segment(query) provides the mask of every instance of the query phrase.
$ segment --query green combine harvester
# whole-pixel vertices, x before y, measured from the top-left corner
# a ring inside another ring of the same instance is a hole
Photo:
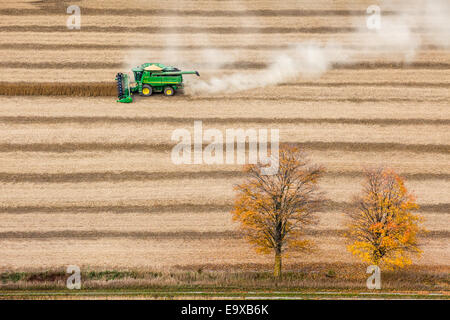
[[[128,103],[132,102],[132,94],[139,94],[146,97],[150,96],[156,92],[160,93],[162,92],[167,96],[173,96],[178,89],[183,89],[183,74],[195,74],[199,76],[198,71],[180,71],[179,69],[158,63],[146,63],[132,69],[134,76],[135,82],[131,84],[128,74],[120,73],[117,74],[115,79],[117,83],[118,98],[117,102]]]

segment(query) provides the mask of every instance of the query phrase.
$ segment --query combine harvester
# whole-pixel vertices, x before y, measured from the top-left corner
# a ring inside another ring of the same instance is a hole
[[[120,73],[117,74],[115,79],[117,83],[118,97],[118,102],[127,103],[132,102],[132,94],[138,93],[142,96],[148,97],[149,96],[156,92],[162,92],[167,96],[173,96],[178,89],[183,89],[183,74],[195,74],[199,76],[198,71],[180,71],[179,69],[158,63],[147,63],[132,69],[134,76],[135,82],[131,83],[128,74]]]

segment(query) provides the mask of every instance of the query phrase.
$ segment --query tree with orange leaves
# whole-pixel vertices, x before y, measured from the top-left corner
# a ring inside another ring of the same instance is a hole
[[[418,208],[414,196],[408,193],[403,179],[391,170],[380,168],[366,171],[362,194],[355,196],[349,208],[346,213],[350,220],[346,236],[352,243],[347,247],[351,253],[359,257],[365,262],[378,266],[382,265],[389,269],[400,268],[411,263],[411,255],[420,255],[421,251],[418,246],[417,235],[421,229],[419,225],[422,219],[419,215],[411,213]]]
[[[278,158],[278,171],[272,175],[264,175],[262,171],[264,167],[262,164],[248,165],[243,168],[248,177],[246,182],[235,187],[238,192],[232,213],[234,221],[239,221],[243,232],[249,242],[255,246],[257,252],[266,254],[275,253],[274,277],[281,278],[282,257],[284,253],[290,250],[301,250],[310,248],[310,242],[301,237],[303,226],[315,222],[313,214],[318,211],[321,203],[321,194],[318,190],[318,180],[323,174],[324,168],[310,164],[305,154],[296,147],[290,146],[282,146],[279,151]]]

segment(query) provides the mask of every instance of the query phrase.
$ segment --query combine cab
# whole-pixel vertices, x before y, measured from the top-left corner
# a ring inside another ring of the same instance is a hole
[[[173,96],[176,92],[178,90],[183,88],[183,74],[195,74],[199,76],[198,71],[180,71],[179,69],[172,67],[168,67],[158,63],[147,63],[132,69],[134,76],[135,83],[130,83],[128,74],[118,73],[116,77],[118,96],[118,102],[127,103],[132,102],[132,94],[139,94],[146,97],[151,96],[154,92],[163,93],[167,96]]]

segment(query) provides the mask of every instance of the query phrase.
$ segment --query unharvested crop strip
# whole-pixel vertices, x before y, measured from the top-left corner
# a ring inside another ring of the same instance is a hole
[[[114,182],[137,181],[181,180],[182,179],[215,179],[238,178],[246,176],[242,171],[233,170],[218,170],[216,171],[203,171],[187,172],[179,171],[159,172],[137,171],[126,171],[116,172],[110,171],[67,173],[18,173],[0,172],[0,182],[5,183],[71,183]],[[450,174],[442,173],[404,173],[400,175],[406,179],[415,180],[450,180]],[[343,177],[358,178],[363,177],[363,172],[359,171],[343,171],[341,172],[326,172],[325,177],[334,178]]]
[[[199,118],[157,117],[120,117],[98,116],[93,117],[75,116],[50,117],[42,116],[0,116],[0,123],[9,124],[66,124],[66,123],[87,125],[92,124],[98,125],[105,124],[158,124],[162,123],[173,124],[190,124],[194,121],[200,120],[204,123],[211,124],[229,124],[244,123],[267,124],[337,124],[394,126],[403,125],[450,125],[450,119],[427,119],[419,118],[395,119],[373,118],[368,119],[348,118],[301,118],[297,117],[291,118],[270,118],[256,117],[252,118],[240,117],[218,118],[218,117]]]
[[[113,182],[136,181],[149,181],[162,180],[185,179],[197,179],[214,178],[218,179],[223,178],[231,178],[244,175],[238,171],[210,171],[188,172],[153,172],[137,171],[107,172],[93,172],[71,173],[0,173],[0,182],[11,183],[23,183],[27,182],[32,183],[72,183],[95,182]]]
[[[28,143],[22,144],[6,143],[0,144],[0,152],[44,152],[65,153],[81,151],[133,151],[156,152],[170,152],[176,144],[162,143],[99,143],[95,142],[89,143],[68,143]],[[405,151],[419,153],[431,153],[450,154],[450,145],[438,144],[421,144],[381,143],[340,142],[308,141],[310,142],[285,142],[285,143],[309,150],[330,150],[343,151],[376,152]],[[207,143],[202,147],[207,147]]]
[[[231,203],[220,204],[202,203],[192,203],[160,204],[147,204],[141,205],[121,203],[116,204],[101,205],[94,203],[75,205],[76,204],[64,205],[27,205],[5,206],[0,206],[0,213],[5,214],[21,214],[38,213],[61,214],[92,214],[103,213],[118,214],[133,213],[150,214],[173,213],[184,213],[188,212],[205,213],[224,212],[231,211],[233,204]],[[438,204],[420,204],[419,212],[424,212],[446,214],[450,214],[450,203],[440,203]],[[351,203],[327,200],[323,202],[322,212],[339,212],[348,209]]]
[[[415,70],[419,69],[432,70],[446,70],[450,69],[450,63],[440,62],[428,62],[413,62],[409,63],[397,62],[359,62],[348,64],[334,64],[331,69],[344,70],[363,70],[386,69],[390,69]],[[72,69],[76,70],[83,69],[95,70],[100,69],[119,69],[123,67],[122,63],[108,62],[63,62],[59,63],[53,62],[38,62],[34,63],[30,62],[20,62],[10,61],[8,62],[0,62],[0,67],[6,68],[31,69]],[[243,61],[236,61],[238,62],[228,63],[219,69],[227,70],[236,68],[248,70],[258,70],[268,68],[267,64],[261,62]]]
[[[81,31],[83,32],[116,33],[130,33],[175,34],[197,34],[201,33],[214,34],[281,34],[304,33],[310,34],[345,33],[357,32],[357,28],[349,27],[194,27],[190,26],[170,27],[156,27],[152,26],[130,27],[110,26],[112,27],[100,26],[84,26]],[[41,33],[64,32],[70,33],[75,31],[69,29],[65,26],[19,25],[10,25],[8,26],[0,26],[0,32],[37,32]],[[77,30],[76,32],[81,32]]]
[[[108,96],[113,97],[117,95],[117,91],[116,84],[112,82],[77,82],[69,83],[47,82],[0,82],[0,95],[13,96],[76,96],[80,97],[101,96]],[[351,102],[355,103],[372,102],[449,102],[448,98],[429,99],[411,98],[313,98],[280,97],[276,98],[269,97],[265,98],[251,97],[244,100],[263,101],[278,101],[282,100],[287,101],[310,102],[318,101],[331,102]],[[201,97],[184,95],[186,96],[174,97],[171,99],[181,99],[189,101],[214,101],[218,100],[225,101],[243,100],[244,98],[239,97],[205,96]],[[434,88],[447,88],[450,86],[446,83],[440,83],[438,84],[418,84],[417,86]],[[326,85],[318,83],[319,84],[291,84],[294,86],[338,87],[341,85]],[[55,63],[46,63],[44,64],[39,64],[42,69],[55,69]],[[73,68],[77,70],[78,66],[64,63],[62,67],[68,69]],[[94,64],[85,64],[86,69],[97,69],[98,65]],[[408,87],[408,85],[400,85],[392,83],[385,86],[400,87]],[[358,86],[384,86],[376,84],[366,84]],[[114,72],[111,72],[111,77],[114,77]],[[0,63],[0,68],[5,63]],[[416,85],[411,84],[412,88]],[[110,68],[109,63],[107,69]],[[158,97],[153,98],[158,100]]]
[[[115,72],[117,72],[112,70],[119,70],[123,68],[123,64],[114,62],[54,62],[24,62],[11,61],[7,62],[0,62],[0,67],[6,68],[31,69],[59,69],[82,70],[86,69],[90,70],[107,69],[111,69],[111,76],[114,76]],[[246,69],[262,69],[266,67],[265,63],[254,62],[250,61],[240,61],[236,62],[230,63],[224,65],[221,69],[233,69],[237,68]],[[201,62],[199,65],[201,66]]]
[[[67,50],[71,49],[78,50],[106,50],[129,49],[138,49],[161,50],[171,49],[184,50],[198,50],[209,49],[232,50],[283,50],[292,46],[285,44],[244,44],[222,45],[211,44],[205,45],[198,44],[192,45],[168,45],[146,44],[112,44],[82,43],[52,44],[39,42],[37,43],[1,43],[1,50]],[[364,50],[367,48],[363,45],[351,44],[344,44],[341,48],[351,50]],[[422,45],[419,50],[439,50],[441,47],[434,45]],[[370,51],[386,51],[386,47],[380,48],[371,48]],[[397,48],[392,47],[392,51]]]
[[[389,69],[416,70],[420,69],[429,70],[446,70],[450,69],[450,63],[440,62],[423,61],[421,62],[413,62],[409,63],[401,62],[359,62],[344,64],[346,63],[336,63],[331,66],[332,69],[343,70],[362,70]],[[32,69],[72,69],[76,70],[83,69],[95,70],[100,69],[119,69],[123,67],[122,63],[110,62],[85,62],[81,61],[77,62],[28,62],[6,61],[0,62],[0,67],[5,68]],[[238,61],[226,64],[219,69],[223,70],[232,69],[257,70],[264,69],[268,67],[267,63],[250,61]]]
[[[419,204],[419,211],[422,212],[436,213],[445,214],[450,214],[450,203],[441,203],[437,204]],[[350,208],[351,204],[347,202],[340,202],[329,200],[328,200],[323,203],[324,209],[321,210],[325,212],[327,211],[330,212],[337,212],[346,210]]]
[[[368,14],[363,10],[300,10],[295,8],[280,10],[259,9],[251,10],[183,10],[161,9],[150,9],[140,8],[140,10],[124,8],[119,9],[107,8],[98,9],[96,8],[83,8],[83,15],[114,16],[149,16],[154,17],[161,16],[184,17],[198,16],[199,17],[290,17],[310,17],[333,16],[364,16]],[[60,14],[66,10],[67,6],[61,4],[49,6],[48,5],[33,9],[0,9],[0,15],[13,15],[24,16],[50,14]],[[382,15],[393,15],[398,14],[395,11],[385,10]]]
[[[98,62],[63,62],[59,63],[51,62],[24,62],[11,61],[7,62],[0,62],[0,67],[4,68],[35,69],[71,69],[75,70],[82,69],[94,70],[101,69],[118,69],[122,68],[122,63]],[[40,85],[43,83],[27,83],[30,85],[37,84],[35,85]],[[53,84],[62,85],[68,86],[68,84],[58,84],[57,82],[53,82]],[[114,76],[114,72],[112,70],[111,75]],[[45,84],[52,84],[52,82],[44,83]],[[1,83],[4,84],[5,82]]]
[[[298,87],[384,87],[407,88],[450,88],[450,82],[388,82],[294,82],[290,83],[284,83],[278,84],[279,86]]]
[[[0,95],[15,96],[76,96],[80,97],[99,96],[109,96],[107,97],[117,96],[117,90],[116,85],[112,82],[96,82],[88,83],[90,82],[82,83],[58,83],[54,82],[46,83],[34,83],[18,82],[14,83],[10,82],[0,82]]]
[[[297,97],[273,97],[269,96],[265,97],[241,97],[219,96],[194,96],[186,97],[184,96],[178,99],[185,101],[216,101],[220,100],[221,102],[234,101],[263,101],[265,102],[270,101],[277,102],[281,101],[288,102],[328,102],[333,103],[337,102],[354,103],[356,104],[365,103],[420,103],[424,102],[429,103],[449,103],[449,98],[417,98],[419,97],[407,98],[388,97],[382,98],[361,98],[357,97],[337,98],[329,98],[313,97],[309,98]]]
[[[60,231],[42,231],[0,232],[0,239],[44,239],[65,238],[88,239],[111,238],[122,238],[145,239],[155,239],[159,240],[170,239],[196,240],[217,239],[223,239],[240,238],[239,233],[232,231],[208,231],[204,232],[192,231],[156,232],[146,231],[131,231],[127,232],[117,231],[91,231],[64,230]]]
[[[145,205],[125,204],[110,205],[95,205],[97,204],[82,205],[44,206],[46,205],[32,206],[4,206],[0,207],[0,213],[4,214],[8,213],[13,214],[42,213],[72,213],[83,214],[108,213],[115,214],[134,213],[151,214],[168,213],[195,212],[202,213],[220,211],[230,211],[230,205],[210,204],[205,204],[201,203],[195,204],[189,203],[157,205]]]
[[[450,69],[450,63],[442,62],[423,61],[411,62],[380,62],[359,62],[348,64],[343,64],[337,63],[332,65],[332,69],[345,70],[360,70],[383,69],[422,69],[441,70],[445,70]]]
[[[141,231],[104,231],[90,230],[86,231],[68,230],[63,230],[59,231],[8,231],[0,232],[0,239],[8,240],[17,239],[38,239],[42,240],[70,238],[80,239],[118,238],[123,239],[130,238],[134,239],[169,240],[174,240],[178,239],[187,240],[207,240],[218,239],[222,240],[237,239],[242,239],[243,235],[237,231],[181,231],[163,232]],[[344,229],[305,229],[303,232],[304,235],[316,237],[342,237],[344,233]],[[439,230],[426,233],[421,236],[432,239],[441,238],[450,238],[450,232],[445,230]]]

